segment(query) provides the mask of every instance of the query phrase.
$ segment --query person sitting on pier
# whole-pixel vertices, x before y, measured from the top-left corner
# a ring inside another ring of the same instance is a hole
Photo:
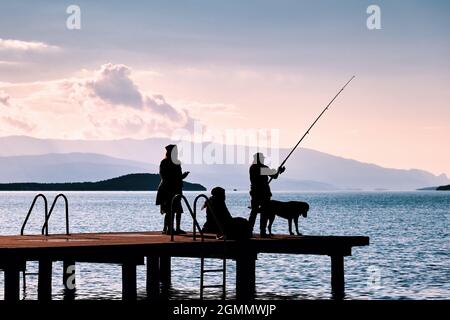
[[[181,216],[183,209],[181,203],[181,198],[177,198],[172,204],[173,197],[178,194],[182,194],[183,180],[188,176],[189,172],[182,173],[182,170],[180,162],[178,158],[178,150],[176,145],[171,144],[165,147],[166,151],[165,157],[161,162],[159,171],[161,179],[160,185],[159,185],[156,198],[156,205],[160,205],[160,210],[161,214],[165,214],[163,233],[165,234],[169,234],[173,228],[173,218],[171,222],[171,216],[176,216],[176,227],[175,234],[184,234],[185,232],[180,228]],[[172,215],[171,210],[173,210]]]
[[[211,196],[208,201],[203,205],[202,209],[206,209],[207,218],[202,230],[205,233],[213,233],[217,234],[217,238],[221,238],[225,235],[227,239],[248,239],[251,235],[249,223],[246,219],[237,217],[238,218],[233,218],[228,209],[225,202],[226,198],[225,191],[222,187],[216,187],[211,190]],[[207,206],[209,202],[210,206]]]
[[[264,164],[264,155],[259,152],[254,155],[254,160],[249,170],[251,186],[250,188],[251,204],[251,212],[249,217],[249,221],[252,233],[258,212],[261,212],[260,223],[260,237],[268,237],[266,230],[269,217],[270,203],[271,197],[272,195],[269,184],[269,177],[276,179],[279,175],[285,171],[285,167],[281,167],[277,170],[271,169]]]

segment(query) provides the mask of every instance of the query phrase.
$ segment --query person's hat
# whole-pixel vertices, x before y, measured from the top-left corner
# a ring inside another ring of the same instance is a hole
[[[255,160],[260,160],[260,161],[265,158],[263,153],[259,152],[255,153],[253,157],[254,157]]]
[[[165,148],[167,152],[170,152],[177,146],[173,144],[170,144],[165,147]]]

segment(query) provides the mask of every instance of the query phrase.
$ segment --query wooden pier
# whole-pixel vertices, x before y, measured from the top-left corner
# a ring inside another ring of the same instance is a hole
[[[369,245],[369,237],[331,236],[296,236],[278,235],[271,238],[253,238],[247,241],[237,241],[227,240],[225,248],[223,240],[216,240],[214,235],[205,235],[204,241],[194,240],[192,234],[176,235],[174,241],[170,241],[170,237],[159,232],[135,232],[131,233],[98,233],[43,236],[45,235],[0,236],[0,267],[4,272],[4,280],[5,300],[18,301],[20,296],[20,275],[28,261],[39,261],[38,286],[38,300],[51,300],[52,292],[52,261],[64,261],[64,274],[60,276],[66,285],[70,279],[73,285],[75,280],[74,265],[78,262],[109,263],[122,265],[122,292],[124,300],[136,300],[136,266],[146,263],[147,269],[147,292],[149,297],[158,297],[160,292],[160,284],[169,286],[171,277],[171,258],[176,257],[211,258],[225,257],[236,261],[236,297],[240,300],[253,299],[255,292],[256,260],[259,253],[328,255],[331,259],[331,289],[335,298],[342,298],[344,294],[344,257],[351,255],[352,247]],[[69,297],[74,291],[74,287],[65,286]]]

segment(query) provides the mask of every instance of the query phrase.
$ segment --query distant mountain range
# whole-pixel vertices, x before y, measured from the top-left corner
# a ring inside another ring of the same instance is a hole
[[[450,185],[444,185],[446,186],[441,186],[436,188],[436,190],[441,191],[450,191]]]
[[[16,183],[0,184],[0,191],[152,191],[156,191],[160,182],[160,178],[158,174],[130,174],[124,176],[96,182],[55,183]],[[183,185],[183,190],[192,191],[204,191],[207,189],[199,184],[184,182]]]
[[[107,141],[38,139],[29,137],[16,136],[0,138],[0,182],[70,182],[102,180],[126,174],[143,172],[157,173],[159,163],[164,153],[164,146],[172,142],[168,139],[156,138],[144,140],[127,139]],[[287,171],[277,180],[273,181],[271,185],[273,190],[413,190],[426,186],[450,184],[450,180],[444,174],[437,176],[425,171],[413,169],[409,170],[392,169],[335,156],[309,149],[300,148],[292,156],[287,164]],[[248,169],[253,149],[243,146],[233,147],[234,153],[250,155],[243,164],[222,164],[218,163],[208,164],[183,164],[183,169],[191,171],[189,179],[210,188],[214,186],[222,186],[228,189],[249,190]],[[279,159],[283,158],[289,150],[279,149],[271,152],[279,152]],[[227,151],[223,145],[214,144],[212,149]],[[195,144],[194,150],[204,150],[205,145]]]
[[[11,182],[63,183],[68,182],[98,181],[128,174],[145,172],[150,173],[158,173],[158,166],[149,164],[141,163],[129,160],[118,159],[107,156],[96,154],[70,153],[68,154],[52,154],[24,156],[0,157],[0,182],[6,183]]]

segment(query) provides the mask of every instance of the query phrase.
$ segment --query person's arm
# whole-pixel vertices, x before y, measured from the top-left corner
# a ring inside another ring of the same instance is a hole
[[[259,175],[272,177],[273,178],[277,177],[279,173],[276,169],[272,169],[265,165],[263,165],[262,167],[261,165],[259,172],[260,170]]]
[[[182,175],[182,179],[184,179],[188,176],[190,172],[188,171],[184,172]]]
[[[233,217],[229,211],[227,205],[226,207],[226,203],[225,205],[224,212],[227,220],[231,220]]]
[[[283,173],[285,171],[285,167],[283,166],[284,167],[279,167],[277,170],[273,169],[268,169],[271,170],[273,172],[275,173],[269,176],[272,177],[270,178],[277,179],[279,175]]]
[[[259,176],[268,176],[274,179],[276,179],[279,175],[285,171],[285,167],[280,167],[277,169],[272,169],[267,166],[264,165],[260,167],[251,167],[250,172],[250,179],[252,182],[258,180]]]

